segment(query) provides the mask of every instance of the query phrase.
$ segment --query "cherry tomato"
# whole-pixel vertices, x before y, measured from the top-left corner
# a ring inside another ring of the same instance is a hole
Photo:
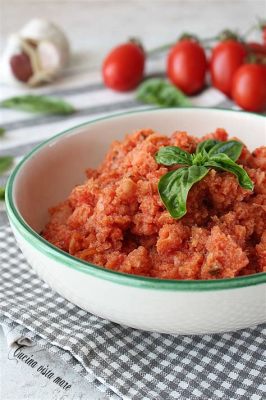
[[[129,42],[116,47],[107,55],[104,61],[102,67],[102,74],[105,85],[110,88],[117,91],[128,91],[134,89],[139,83],[143,77],[144,72],[145,56],[144,52],[140,45],[133,43]]]
[[[206,56],[204,50],[197,41],[190,39],[183,39],[170,49],[167,61],[167,75],[171,82],[185,93],[191,95],[199,91],[204,87],[207,64]]]
[[[266,65],[258,64],[245,64],[240,67],[235,74],[233,79],[232,92],[232,96],[235,102],[241,107],[246,110],[251,111],[258,112],[266,110]]]
[[[221,42],[217,44],[214,48],[212,52],[210,64],[211,77],[213,86],[214,86],[228,96],[230,96],[232,84],[233,76],[236,71],[244,62],[247,53],[245,45],[234,39],[230,39]]]

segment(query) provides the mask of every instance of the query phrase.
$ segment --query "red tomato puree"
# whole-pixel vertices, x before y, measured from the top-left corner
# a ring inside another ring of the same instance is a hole
[[[187,203],[187,214],[179,220],[173,219],[164,206],[158,194],[158,182],[160,177],[168,172],[168,168],[156,163],[154,156],[161,146],[177,146],[192,153],[199,141],[214,138],[227,141],[227,133],[222,129],[217,129],[215,133],[209,134],[199,139],[184,132],[175,132],[169,137],[155,132],[149,129],[144,129],[127,136],[122,142],[114,141],[98,169],[88,169],[86,173],[88,178],[85,183],[74,188],[67,199],[50,210],[50,220],[43,232],[43,237],[56,246],[78,258],[109,269],[125,273],[165,279],[206,279],[229,278],[266,271],[266,147],[260,147],[252,153],[244,146],[240,157],[237,162],[243,166],[255,185],[253,192],[240,187],[235,176],[229,173],[212,169],[202,180],[194,185],[189,193]]]

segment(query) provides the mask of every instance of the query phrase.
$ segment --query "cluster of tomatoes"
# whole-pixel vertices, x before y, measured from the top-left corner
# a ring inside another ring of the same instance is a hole
[[[262,29],[263,37],[263,43],[243,41],[230,32],[223,33],[215,46],[211,49],[208,58],[204,49],[203,42],[192,36],[184,36],[170,48],[167,57],[167,76],[170,81],[187,95],[193,95],[199,92],[205,87],[207,75],[210,74],[211,84],[236,102],[239,106],[248,111],[263,112],[266,108],[266,26]],[[103,79],[106,86],[116,91],[128,91],[137,87],[144,75],[145,62],[148,55],[139,43],[133,41],[121,45],[113,49],[104,60],[102,68]]]

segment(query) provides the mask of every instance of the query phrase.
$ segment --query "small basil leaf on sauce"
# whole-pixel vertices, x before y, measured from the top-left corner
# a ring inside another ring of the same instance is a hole
[[[137,100],[139,100],[144,103],[150,104],[154,104],[159,106],[166,107],[190,106],[191,103],[185,94],[180,90],[165,80],[156,78],[152,78],[146,80],[138,87],[136,95]]]
[[[162,164],[168,166],[174,165],[176,164],[187,165],[191,165],[192,161],[191,154],[187,152],[176,146],[167,146],[165,147],[161,147],[155,156],[155,159],[158,164]]]
[[[161,177],[158,186],[158,190],[162,201],[172,217],[178,219],[182,217],[186,214],[187,210],[186,205],[187,198],[189,191],[194,184],[199,181],[208,173],[208,169],[203,166],[191,166],[187,168],[180,168],[176,170],[170,172],[166,174]]]
[[[5,133],[5,129],[1,127],[0,128],[0,137],[3,137]]]
[[[55,114],[66,115],[72,114],[75,110],[73,106],[69,103],[59,98],[54,98],[49,96],[33,95],[24,95],[22,96],[18,96],[9,98],[0,102],[0,107],[9,108],[15,109],[28,112],[35,113]]]
[[[234,161],[237,161],[241,153],[243,146],[243,144],[238,141],[234,140],[229,140],[231,141],[223,142],[219,142],[211,148],[208,153],[210,155],[208,156],[220,154],[222,153],[225,154]]]
[[[244,188],[249,190],[253,190],[254,189],[254,185],[252,181],[245,170],[240,166],[233,161],[229,156],[223,153],[219,154],[210,156],[209,160],[203,164],[207,167],[211,167],[216,169],[220,169],[231,173],[235,175],[237,178],[240,186]]]

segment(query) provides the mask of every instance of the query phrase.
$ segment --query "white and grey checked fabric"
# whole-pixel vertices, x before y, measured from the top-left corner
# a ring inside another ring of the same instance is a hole
[[[120,326],[92,315],[65,300],[54,292],[38,278],[28,265],[17,246],[10,228],[1,228],[0,233],[0,321],[10,329],[15,329],[19,326],[22,337],[26,337],[61,358],[113,399],[147,400],[189,399],[227,399],[233,400],[242,399],[259,400],[265,398],[266,390],[264,379],[266,372],[266,325],[230,333],[199,336],[184,336],[180,337],[144,332]]]

